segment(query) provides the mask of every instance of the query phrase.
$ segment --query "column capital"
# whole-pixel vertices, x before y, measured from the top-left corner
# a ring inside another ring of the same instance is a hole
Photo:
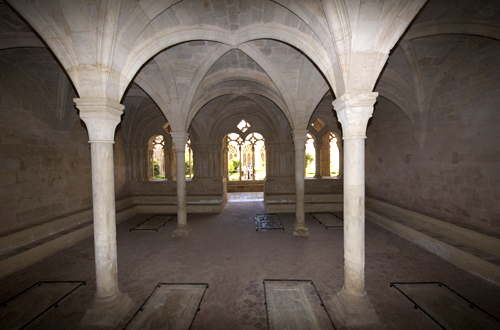
[[[295,148],[299,147],[303,148],[307,139],[307,134],[310,132],[306,129],[302,130],[293,130],[292,133],[295,146]]]
[[[185,152],[184,149],[188,139],[188,133],[184,132],[171,132],[170,135],[175,147],[176,153],[181,152]]]
[[[100,142],[114,143],[114,136],[115,130],[121,119],[121,115],[123,114],[124,105],[107,99],[89,99],[75,98],[76,107],[79,109],[79,116],[86,124],[89,136],[89,143]]]
[[[366,131],[367,123],[373,112],[373,107],[379,93],[373,92],[369,93],[349,94],[342,95],[332,102],[333,107],[337,113],[339,121],[341,122],[343,131],[343,139],[350,138],[366,138]]]

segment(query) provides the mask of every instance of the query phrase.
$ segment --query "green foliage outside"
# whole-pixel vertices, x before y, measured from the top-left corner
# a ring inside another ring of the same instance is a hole
[[[185,172],[186,178],[190,178],[190,165],[188,160],[186,160],[185,163]]]
[[[306,153],[305,158],[305,162],[306,164],[305,169],[306,175],[307,177],[314,176],[315,172],[315,168],[312,168],[312,163],[314,160],[313,156],[309,153]]]
[[[229,176],[229,180],[239,180],[239,176],[238,169],[240,165],[240,161],[238,159],[234,158],[233,159],[229,161],[228,168]]]
[[[230,168],[232,164],[232,166],[233,170],[229,172],[233,173],[237,172],[240,165],[240,161],[237,159],[232,159],[231,161]]]
[[[309,167],[313,161],[314,160],[313,156],[309,153],[306,153],[305,157],[306,161],[306,167]]]
[[[160,168],[158,162],[158,160],[157,159],[153,159],[154,178],[160,178]]]

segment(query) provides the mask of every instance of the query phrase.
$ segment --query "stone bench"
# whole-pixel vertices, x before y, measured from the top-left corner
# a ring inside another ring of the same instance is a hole
[[[500,239],[466,228],[408,210],[371,198],[366,198],[366,219],[371,221],[383,227],[452,263],[489,281],[500,284]]]
[[[305,194],[305,212],[324,212],[343,211],[343,194]],[[295,194],[268,194],[264,196],[265,206],[268,213],[291,213],[295,212]]]

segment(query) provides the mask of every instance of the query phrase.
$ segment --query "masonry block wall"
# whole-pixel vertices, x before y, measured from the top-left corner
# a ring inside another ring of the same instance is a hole
[[[500,47],[498,42],[486,38],[470,37],[462,41],[468,43],[466,48],[431,89],[427,89],[427,95],[433,95],[422,116],[422,125],[412,125],[410,118],[393,103],[381,97],[375,107],[374,115],[367,129],[366,173],[367,195],[429,216],[499,235],[500,231],[500,113]],[[421,60],[419,64],[423,67],[432,61]],[[421,148],[417,140],[418,136],[422,137]],[[439,66],[433,72],[438,72]]]
[[[2,184],[0,188],[0,233],[25,227],[92,208],[92,202],[90,147],[85,126],[79,119],[72,98],[78,97],[70,87],[66,101],[56,101],[62,84],[58,84],[60,69],[57,63],[44,48],[37,50],[5,50],[0,53],[0,180]],[[118,196],[124,196],[126,191],[125,159],[121,134],[119,131],[114,149],[115,155],[116,191]],[[27,62],[33,52],[46,53],[42,57],[47,62],[33,63]],[[39,68],[50,68],[50,70],[34,72],[32,69],[35,64]]]

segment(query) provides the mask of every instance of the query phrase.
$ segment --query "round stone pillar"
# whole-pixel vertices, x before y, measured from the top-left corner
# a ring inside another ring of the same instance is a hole
[[[315,141],[314,145],[315,147],[315,178],[322,178],[321,169],[321,155],[322,141]]]
[[[293,228],[293,236],[309,236],[309,232],[305,222],[305,212],[304,208],[305,200],[305,143],[307,138],[308,130],[294,130],[293,135],[295,150],[295,182],[296,198],[295,202],[296,218]]]
[[[172,132],[171,137],[175,147],[176,157],[176,172],[177,194],[177,226],[172,236],[175,237],[186,237],[191,233],[192,229],[188,226],[187,221],[186,194],[185,162],[185,148],[188,138],[188,134],[184,132]]]
[[[123,105],[108,100],[94,99],[74,99],[80,112],[80,117],[86,124],[89,136],[89,142],[91,146],[91,166],[92,180],[95,258],[96,274],[96,295],[92,306],[87,311],[81,322],[86,325],[111,327],[118,324],[132,306],[133,302],[131,298],[119,290],[118,283],[116,234],[116,221],[113,154],[114,135],[116,127],[120,121],[120,117],[123,112]]]
[[[365,266],[365,144],[367,123],[373,112],[373,106],[379,93],[364,93],[360,94],[344,94],[332,103],[342,125],[344,145],[344,189],[343,193],[344,209],[344,285],[342,289],[334,298],[334,304],[341,321],[348,326],[362,325],[378,323],[379,320],[365,290],[364,270]]]

